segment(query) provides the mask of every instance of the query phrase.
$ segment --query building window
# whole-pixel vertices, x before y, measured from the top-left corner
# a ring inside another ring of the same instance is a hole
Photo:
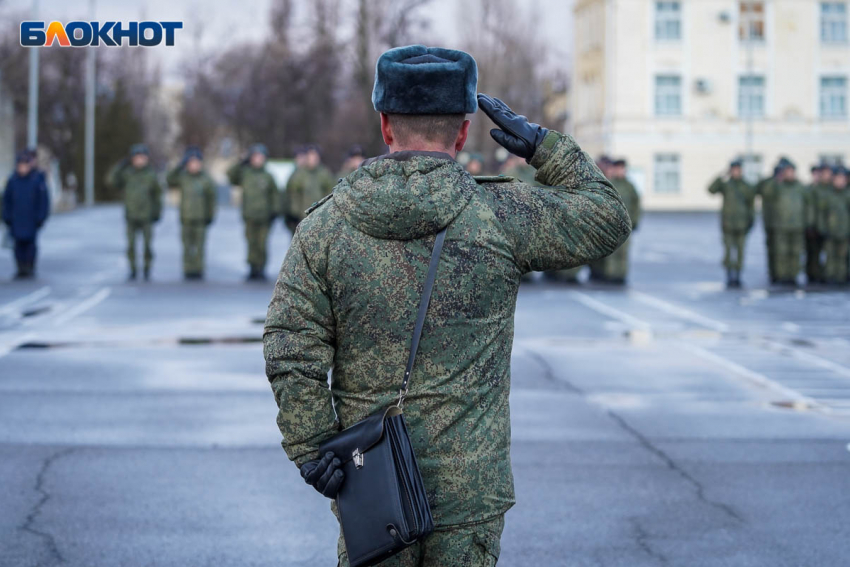
[[[847,77],[821,77],[820,102],[820,113],[822,118],[827,118],[834,119],[847,117]]]
[[[656,154],[654,161],[654,191],[657,193],[671,194],[680,192],[680,181],[679,158],[678,154]]]
[[[742,161],[743,162],[742,173],[744,178],[748,183],[755,184],[761,179],[762,167],[762,156],[755,154],[750,154],[743,156]]]
[[[738,106],[739,116],[743,118],[752,118],[763,117],[765,113],[765,81],[764,77],[751,75],[739,77],[739,89]]]
[[[659,116],[676,116],[681,115],[681,77],[674,75],[660,75],[655,77],[655,114]]]
[[[844,2],[833,2],[821,2],[821,38],[824,43],[847,43],[847,4]]]
[[[765,17],[764,2],[760,1],[739,1],[739,36],[742,41],[763,41],[765,29]]]
[[[677,41],[681,39],[681,3],[678,1],[657,1],[655,4],[655,39],[663,41]]]

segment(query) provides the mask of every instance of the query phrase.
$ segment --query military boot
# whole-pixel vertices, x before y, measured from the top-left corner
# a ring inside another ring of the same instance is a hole
[[[128,281],[132,281],[136,280],[137,276],[137,271],[135,267],[132,267],[128,275]]]
[[[144,281],[150,281],[150,268],[146,265],[143,270],[143,277]]]

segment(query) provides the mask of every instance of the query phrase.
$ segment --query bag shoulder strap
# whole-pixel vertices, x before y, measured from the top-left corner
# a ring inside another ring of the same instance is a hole
[[[409,380],[413,369],[426,314],[428,309],[431,295],[435,281],[440,256],[446,234],[447,226],[437,233],[433,249],[420,303],[411,343],[411,346],[402,384],[399,393],[398,407],[402,407],[404,399],[407,393]]]

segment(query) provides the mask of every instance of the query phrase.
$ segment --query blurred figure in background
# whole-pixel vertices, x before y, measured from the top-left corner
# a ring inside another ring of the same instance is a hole
[[[467,172],[474,176],[479,176],[484,175],[483,171],[484,167],[484,157],[480,153],[470,152],[468,155],[468,160],[465,166]]]
[[[812,207],[815,212],[815,217],[812,225],[806,229],[806,271],[808,283],[824,283],[824,265],[821,260],[824,244],[825,227],[821,227],[819,223],[819,202],[823,199],[828,199],[833,188],[832,183],[832,168],[826,161],[812,167],[812,184],[808,187]]]
[[[363,149],[360,145],[355,144],[350,147],[347,153],[345,161],[344,161],[341,169],[338,174],[338,178],[343,178],[359,168],[360,164],[365,160]]]
[[[36,156],[34,151],[24,149],[16,155],[16,171],[8,178],[3,195],[2,218],[9,228],[10,235],[14,242],[14,250],[17,267],[16,279],[30,278],[34,277],[37,252],[37,234],[48,217],[50,210],[50,198],[43,173],[36,168]]]
[[[183,266],[185,279],[190,280],[203,279],[205,266],[204,257],[206,230],[214,219],[217,203],[214,182],[203,168],[203,153],[196,145],[187,148],[182,162],[167,174],[167,181],[169,186],[178,188],[180,192],[180,213],[183,248]]]
[[[795,165],[784,157],[779,166],[779,176],[774,182],[765,184],[763,198],[771,203],[772,233],[771,251],[774,257],[775,282],[784,285],[795,285],[797,276],[800,271],[806,230],[813,222],[810,193],[797,179]]]
[[[754,220],[754,206],[755,190],[743,178],[742,160],[736,160],[730,163],[728,178],[718,177],[708,188],[709,193],[722,195],[723,201],[721,212],[721,224],[724,248],[724,255],[723,264],[727,272],[727,287],[741,287],[740,273],[743,267],[746,237],[752,227]]]
[[[627,239],[621,246],[610,255],[591,264],[591,278],[602,282],[618,284],[625,284],[628,276],[630,239]],[[632,232],[637,229],[641,215],[640,196],[633,184],[626,177],[627,163],[625,159],[619,159],[612,162],[606,175],[617,190],[630,216],[632,225]]]
[[[816,222],[823,241],[823,248],[826,254],[826,262],[824,270],[825,283],[832,285],[845,285],[848,280],[848,253],[850,238],[850,197],[847,190],[848,170],[842,166],[838,166],[830,171],[831,186],[827,188],[822,188],[816,202]]]
[[[771,283],[777,283],[776,268],[776,259],[774,246],[775,203],[774,198],[776,193],[774,189],[775,185],[779,183],[782,172],[785,165],[788,161],[786,157],[781,157],[774,169],[772,176],[763,179],[758,182],[755,189],[756,194],[760,196],[766,248],[767,264],[769,276]]]
[[[245,226],[245,236],[247,243],[249,271],[247,280],[265,280],[265,268],[267,260],[267,242],[270,228],[274,220],[278,201],[278,189],[273,177],[265,168],[268,152],[264,144],[256,144],[248,150],[247,156],[232,166],[227,173],[230,184],[242,187],[242,216]]]
[[[331,193],[336,183],[336,179],[327,168],[321,162],[320,148],[316,145],[308,145],[305,150],[303,158],[303,166],[298,166],[288,181],[282,200],[281,212],[287,227],[293,234],[298,224],[305,216],[306,210],[312,205]]]
[[[150,277],[150,269],[154,255],[152,247],[152,225],[160,220],[162,208],[162,190],[157,176],[149,161],[149,150],[145,144],[136,144],[130,148],[129,159],[125,158],[113,167],[108,174],[106,181],[107,185],[123,192],[124,196],[128,262],[130,266],[129,279],[134,281],[137,276],[136,249],[136,235],[141,232],[144,250],[143,278],[147,281]]]
[[[518,180],[536,186],[540,186],[535,180],[536,170],[522,158],[512,154],[503,164],[503,174],[514,178]]]

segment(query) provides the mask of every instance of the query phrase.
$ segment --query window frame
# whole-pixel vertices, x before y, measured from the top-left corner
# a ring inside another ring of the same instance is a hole
[[[831,45],[847,45],[848,41],[848,3],[844,1],[832,0],[825,0],[820,2],[820,40],[822,44]],[[840,13],[829,13],[828,7],[841,8]],[[841,32],[836,33],[837,29]]]
[[[683,80],[681,74],[663,73],[656,73],[654,76],[654,89],[653,104],[654,116],[659,117],[681,117],[683,114]],[[665,79],[675,79],[676,84],[663,85],[659,82]],[[671,109],[675,106],[669,103],[674,99],[674,94],[676,99],[675,111]]]
[[[847,120],[850,115],[848,111],[848,76],[844,75],[821,75],[819,83],[819,117],[823,120]],[[833,112],[834,100],[840,97],[841,101],[841,108],[840,112]],[[835,81],[840,82],[840,86],[831,87],[825,83],[829,81]]]
[[[680,154],[673,152],[662,152],[653,154],[653,193],[661,195],[682,195],[681,163],[681,158]]]
[[[753,73],[743,74],[738,76],[738,108],[737,106],[738,117],[742,119],[760,119],[765,117],[767,113],[767,81],[765,75]],[[748,80],[760,80],[760,92],[756,92],[756,87],[753,85],[745,85],[744,82]],[[756,95],[760,98],[760,106],[757,112],[753,112],[753,107],[752,102]],[[745,99],[748,104],[745,105]]]
[[[660,43],[674,43],[682,41],[683,31],[683,8],[681,0],[655,0],[654,5],[653,34],[654,40]],[[666,34],[668,33],[672,24],[675,24],[676,33],[675,36]],[[675,9],[661,9],[665,6],[675,7]],[[665,30],[663,34],[658,33],[663,29]]]
[[[739,0],[738,5],[738,39],[743,43],[748,43],[763,44],[766,40],[767,17],[766,14],[766,2],[763,0]],[[752,33],[755,27],[760,27],[760,33],[757,36]]]

